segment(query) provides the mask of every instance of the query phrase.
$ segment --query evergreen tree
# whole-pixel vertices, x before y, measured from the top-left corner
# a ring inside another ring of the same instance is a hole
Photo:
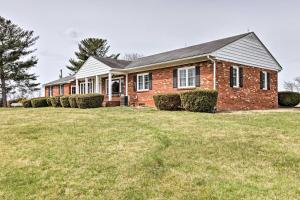
[[[34,56],[29,56],[36,50],[31,48],[35,43],[38,38],[33,36],[33,31],[26,31],[14,24],[10,21],[0,16],[0,81],[0,90],[2,98],[3,106],[7,106],[7,95],[13,92],[18,91],[25,92],[23,91],[31,92],[39,89],[36,87],[40,85],[34,82],[37,80],[37,76],[34,74],[29,72],[37,63],[38,59]]]
[[[71,58],[69,61],[71,65],[66,67],[70,70],[75,73],[77,72],[84,63],[90,56],[107,57],[117,59],[120,54],[113,54],[109,56],[107,56],[110,47],[107,43],[107,40],[99,38],[87,38],[83,40],[82,40],[78,46],[79,47],[79,51],[74,53],[76,54],[77,60]]]

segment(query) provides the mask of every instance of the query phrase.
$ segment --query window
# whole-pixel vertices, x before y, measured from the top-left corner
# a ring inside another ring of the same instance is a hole
[[[112,87],[112,95],[117,96],[121,94],[124,94],[124,78],[120,77],[121,78],[113,78],[112,81],[111,85]],[[106,94],[108,94],[108,79],[106,79]]]
[[[268,73],[266,71],[262,71],[261,74],[261,89],[266,90],[268,90]]]
[[[149,73],[146,73],[142,74],[138,74],[137,77],[137,91],[148,91],[149,89],[150,84]]]
[[[81,94],[85,94],[85,84],[86,83],[82,82],[80,84],[79,90],[80,88],[79,93]]]
[[[64,85],[59,85],[59,95],[64,95]]]
[[[232,86],[238,88],[239,86],[239,67],[235,66],[232,68]]]
[[[88,83],[88,93],[94,93],[94,80],[90,80]]]
[[[183,68],[178,69],[178,76],[179,88],[184,88],[195,87],[196,85],[196,71],[194,65],[193,67],[189,67]]]
[[[53,87],[51,85],[49,88],[49,96],[53,96]]]
[[[71,94],[76,94],[76,86],[71,86]]]

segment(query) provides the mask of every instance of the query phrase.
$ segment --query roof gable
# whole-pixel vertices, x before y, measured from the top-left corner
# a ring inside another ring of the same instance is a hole
[[[76,79],[81,78],[83,78],[108,73],[108,71],[112,69],[111,67],[102,62],[97,59],[93,58],[95,57],[90,56],[85,62],[80,69],[76,74]]]
[[[219,49],[211,54],[217,58],[215,59],[225,60],[252,66],[259,67],[267,68],[280,71],[282,68],[275,58],[272,55],[269,51],[256,35],[257,34],[253,33],[253,32]]]

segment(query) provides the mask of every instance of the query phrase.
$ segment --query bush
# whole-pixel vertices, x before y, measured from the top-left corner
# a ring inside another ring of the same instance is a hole
[[[29,99],[27,100],[23,100],[22,103],[24,108],[27,108],[32,107],[31,100]]]
[[[179,110],[181,105],[181,101],[180,96],[179,94],[160,94],[158,95],[154,95],[153,97],[155,104],[156,107],[160,110]]]
[[[217,91],[203,90],[193,90],[195,91],[184,92],[180,94],[182,105],[183,108],[188,111],[197,112],[215,112],[215,110],[217,102],[218,93]]]
[[[48,106],[47,102],[47,98],[45,97],[41,97],[39,98],[35,98],[31,99],[31,103],[32,107],[36,108],[41,107],[46,107]]]
[[[60,103],[62,107],[66,108],[70,107],[69,98],[69,96],[64,96],[60,97]]]
[[[278,95],[278,102],[280,106],[294,107],[300,103],[300,94],[296,92],[292,92],[287,91],[283,92],[279,92]]]
[[[90,108],[94,108],[101,107],[104,99],[104,95],[98,94],[87,94],[85,95],[77,95],[76,97],[76,101],[78,108],[83,108],[81,109]]]
[[[48,106],[52,106],[51,99],[51,97],[47,97],[46,101],[47,101]]]
[[[78,107],[76,101],[76,96],[78,95],[71,95],[73,96],[69,96],[68,100],[69,100],[70,107],[73,108],[77,108]]]
[[[60,96],[54,96],[56,97],[52,97],[50,98],[51,104],[53,107],[61,107],[60,98]]]

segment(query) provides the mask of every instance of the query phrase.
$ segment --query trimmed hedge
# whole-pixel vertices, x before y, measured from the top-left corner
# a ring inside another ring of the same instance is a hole
[[[197,112],[215,112],[215,110],[217,102],[218,92],[213,90],[193,90],[195,91],[184,92],[180,94],[182,105],[183,108],[188,111]]]
[[[69,96],[63,96],[61,97],[60,98],[60,102],[61,106],[65,108],[69,108],[70,106],[69,100]]]
[[[56,97],[51,97],[50,100],[53,107],[61,107],[60,98],[60,96],[54,96]]]
[[[32,107],[36,108],[41,107],[48,107],[47,100],[47,98],[43,97],[39,98],[35,98],[31,99],[31,103]]]
[[[181,106],[181,102],[180,95],[178,94],[161,94],[157,95],[154,95],[153,97],[155,105],[159,110],[179,110]]]
[[[71,108],[77,108],[78,107],[76,101],[76,96],[78,95],[71,95],[73,96],[69,96],[68,101],[69,99],[69,104]]]
[[[28,100],[23,100],[22,103],[24,108],[27,108],[32,107],[31,100],[30,99]]]
[[[47,97],[46,101],[47,101],[48,106],[52,106],[51,99],[51,97]]]
[[[104,99],[104,95],[98,94],[88,94],[84,95],[77,95],[76,97],[76,101],[78,108],[84,109],[87,108],[94,108],[101,107]]]
[[[294,107],[300,103],[300,94],[296,92],[285,91],[283,92],[279,92],[278,95],[278,102],[280,106]]]

